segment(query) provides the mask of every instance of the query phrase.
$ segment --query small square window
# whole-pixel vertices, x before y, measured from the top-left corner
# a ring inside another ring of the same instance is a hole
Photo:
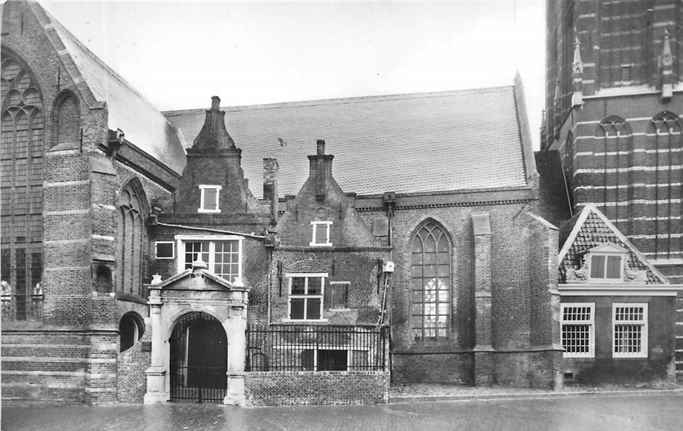
[[[311,221],[312,229],[312,239],[309,245],[312,246],[331,246],[332,244],[330,241],[330,232],[332,221]]]
[[[598,254],[590,256],[590,269],[591,279],[616,280],[622,280],[622,263],[623,257],[620,255],[603,255]]]
[[[175,259],[174,252],[174,243],[171,241],[155,241],[155,259]]]
[[[216,213],[220,212],[219,201],[220,189],[221,191],[222,187],[218,185],[200,185],[199,187],[201,192],[200,201],[200,207],[197,212],[204,213]]]

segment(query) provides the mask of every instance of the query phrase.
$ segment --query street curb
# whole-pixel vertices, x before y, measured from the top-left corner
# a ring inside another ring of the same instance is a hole
[[[683,394],[683,388],[675,388],[671,389],[653,389],[631,390],[596,390],[574,391],[553,391],[529,393],[530,392],[477,394],[447,395],[402,395],[390,397],[388,404],[401,404],[417,402],[448,401],[473,401],[531,399],[565,398],[585,396],[637,396],[667,394]]]

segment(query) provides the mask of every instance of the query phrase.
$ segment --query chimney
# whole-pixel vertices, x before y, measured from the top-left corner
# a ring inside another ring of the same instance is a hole
[[[271,217],[273,225],[277,223],[278,213],[278,178],[279,164],[275,158],[263,158],[263,198],[270,201]]]
[[[225,121],[225,112],[220,110],[220,98],[214,95],[211,99],[211,105],[210,109],[205,111],[205,120],[203,126],[193,143],[192,149],[205,151],[208,150],[212,151],[221,150],[236,150],[235,144],[232,138],[227,131]]]
[[[325,140],[319,139],[316,144],[316,154],[308,156],[310,163],[310,177],[315,179],[315,184],[316,200],[320,202],[324,201],[326,197],[326,188],[328,179],[331,178],[332,170],[332,161],[334,157],[333,155],[325,154]]]

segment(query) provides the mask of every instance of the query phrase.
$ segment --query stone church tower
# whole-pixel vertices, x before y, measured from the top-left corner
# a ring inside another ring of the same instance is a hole
[[[681,212],[683,173],[680,114],[683,109],[683,98],[680,93],[682,47],[680,29],[683,12],[682,3],[673,0],[609,1],[547,0],[546,99],[540,156],[557,150],[562,166],[562,178],[557,180],[565,185],[573,213],[579,204],[594,203],[673,284],[683,282],[683,228]]]

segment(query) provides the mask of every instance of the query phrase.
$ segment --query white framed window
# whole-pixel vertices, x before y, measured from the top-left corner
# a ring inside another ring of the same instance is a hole
[[[175,259],[175,249],[173,241],[155,241],[154,244],[155,255],[155,259],[162,260],[170,260]]]
[[[219,199],[220,193],[222,186],[218,185],[199,185],[200,193],[200,206],[198,209],[198,213],[220,213]]]
[[[311,221],[312,231],[312,239],[309,245],[312,246],[332,246],[332,243],[330,241],[330,230],[332,225],[332,221]]]
[[[294,321],[309,320],[318,321],[323,320],[323,300],[325,281],[327,277],[327,273],[303,273],[301,274],[288,274],[289,286],[288,315],[288,319]]]
[[[613,335],[613,358],[646,358],[648,355],[648,303],[614,303],[612,307]]]
[[[318,348],[316,349],[305,349],[301,351],[301,369],[305,371],[345,371],[349,370],[350,360],[350,351],[346,349],[330,348]]]
[[[593,358],[595,355],[595,303],[561,303],[561,332],[562,344],[565,350],[563,356],[569,358]]]
[[[329,281],[330,295],[330,309],[348,309],[348,299],[350,284],[350,282],[346,281]]]
[[[176,245],[178,251],[177,266],[178,273],[191,268],[194,261],[201,260],[207,264],[208,270],[230,282],[234,282],[237,277],[242,278],[242,267],[243,237],[231,235],[203,236],[199,235],[175,235]]]
[[[623,280],[624,268],[627,252],[628,251],[614,244],[608,243],[591,249],[586,256],[590,280],[604,282],[618,282]]]

